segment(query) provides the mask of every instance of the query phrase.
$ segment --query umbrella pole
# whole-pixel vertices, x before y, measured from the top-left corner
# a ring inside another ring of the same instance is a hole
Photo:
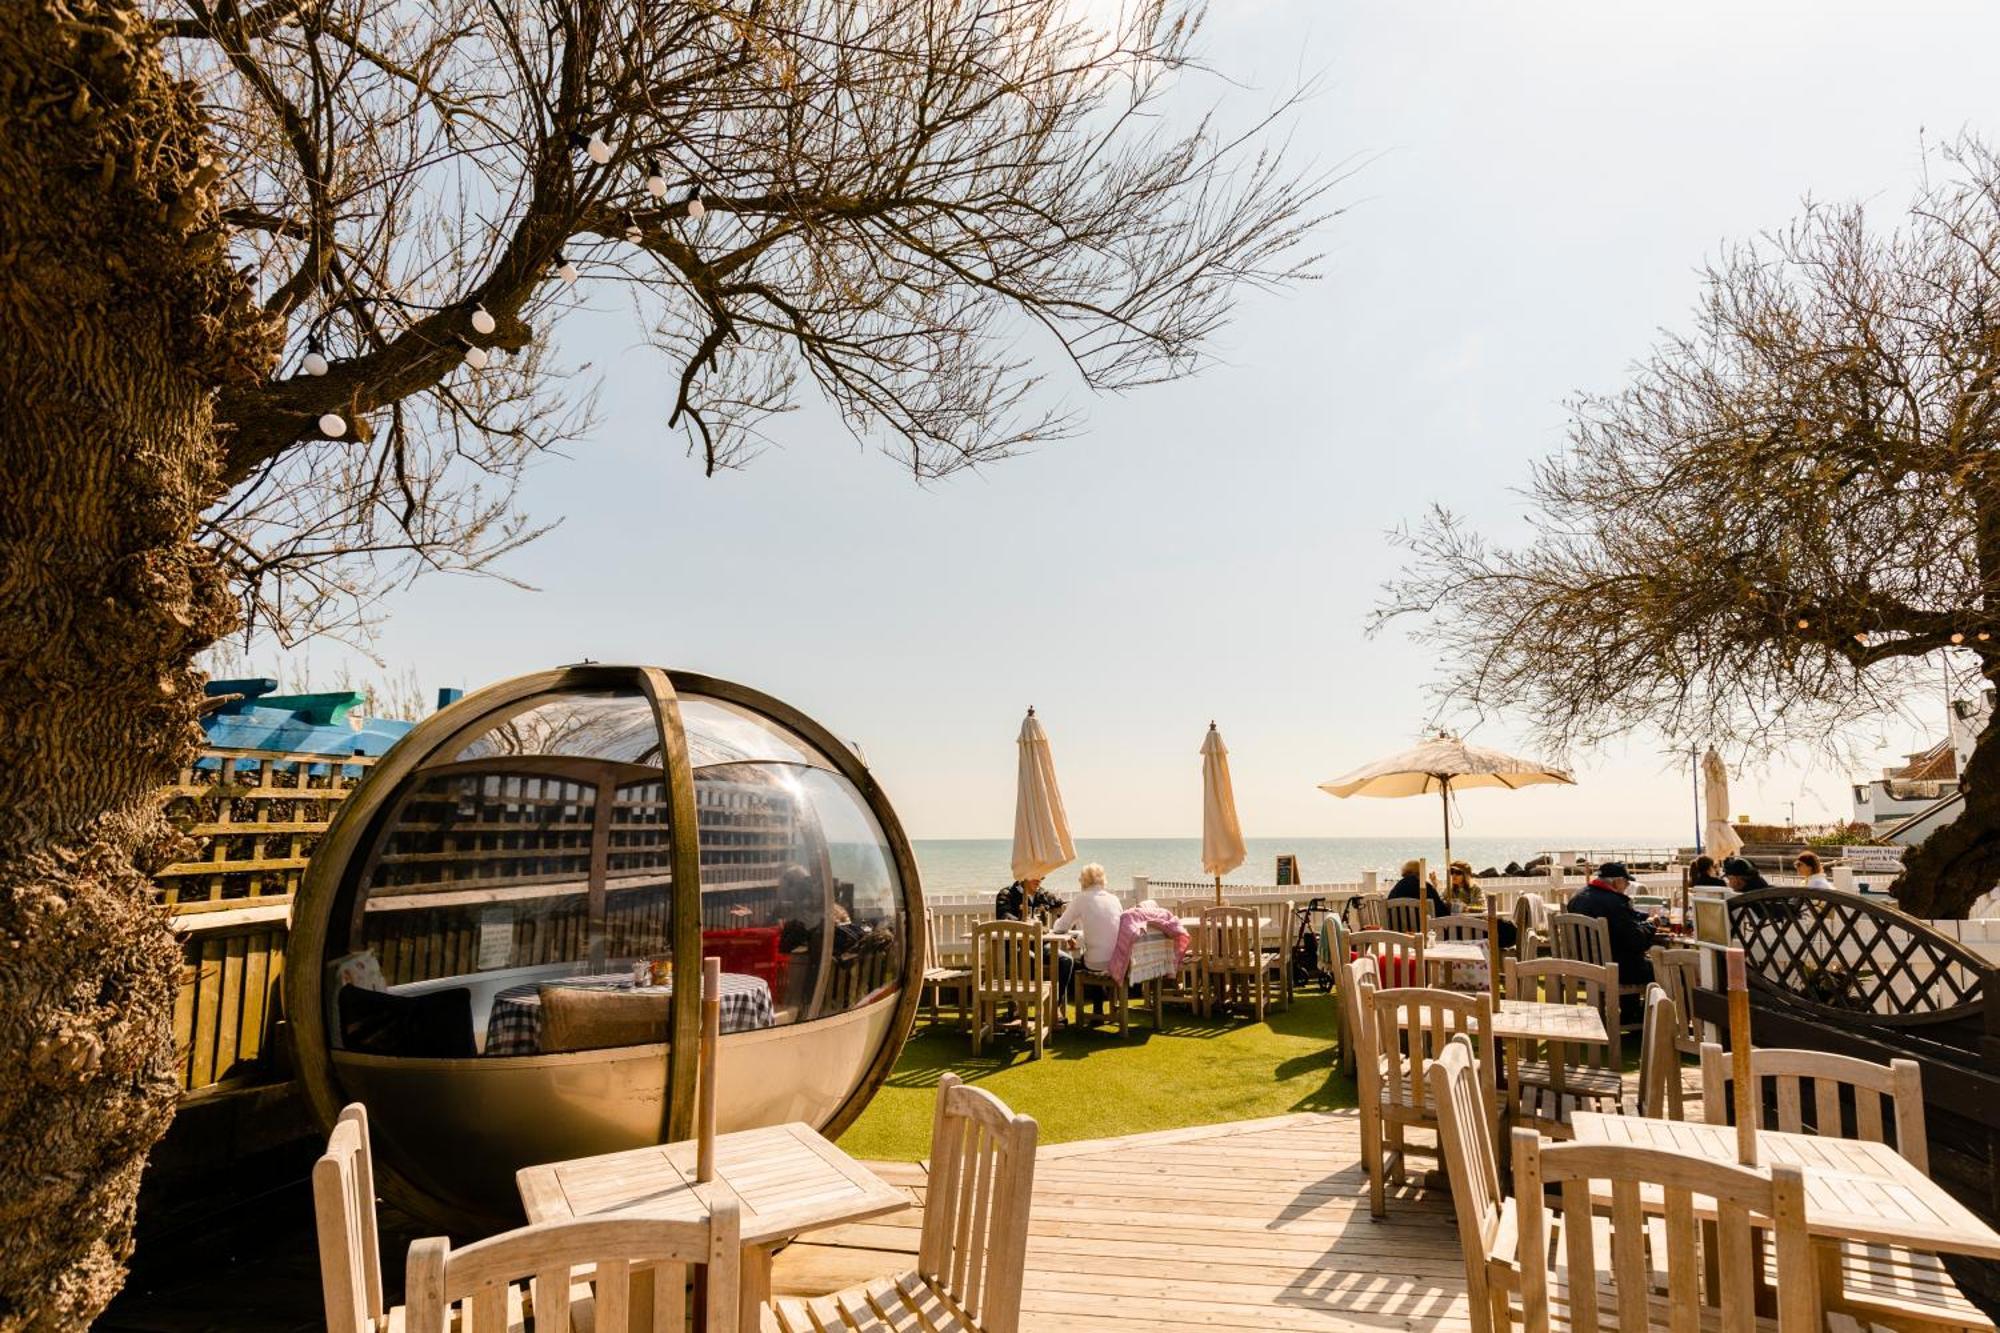
[[[1217,907],[1223,905],[1222,877],[1219,873],[1214,878],[1215,896],[1215,900]]]
[[[1449,800],[1449,776],[1441,778],[1441,791],[1443,810],[1443,836],[1444,844],[1445,894],[1447,905],[1449,905],[1450,869],[1452,863],[1451,848]]]

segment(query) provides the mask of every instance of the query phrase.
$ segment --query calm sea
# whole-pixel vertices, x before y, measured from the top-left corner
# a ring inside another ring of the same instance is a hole
[[[1364,868],[1392,873],[1404,860],[1423,857],[1437,862],[1442,851],[1440,840],[1385,837],[1248,838],[1246,862],[1224,882],[1251,884],[1273,884],[1276,858],[1281,853],[1297,854],[1306,883],[1355,882]],[[1137,873],[1164,880],[1201,880],[1199,838],[1159,838],[1155,839],[1078,839],[1076,862],[1051,874],[1048,885],[1064,897],[1074,890],[1079,869],[1092,861],[1103,864],[1111,887],[1123,890]],[[912,842],[926,896],[942,902],[955,895],[994,892],[1011,882],[1009,839],[919,839]],[[1454,857],[1470,861],[1476,872],[1526,861],[1545,852],[1614,852],[1675,846],[1674,837],[1657,835],[1592,837],[1454,838]]]

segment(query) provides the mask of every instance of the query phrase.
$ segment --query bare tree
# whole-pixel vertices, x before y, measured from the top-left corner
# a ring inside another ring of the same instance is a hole
[[[1442,509],[1407,537],[1413,561],[1388,591],[1376,625],[1411,614],[1454,666],[1445,691],[1472,708],[1520,710],[1550,746],[1589,745],[1642,726],[1685,739],[1719,739],[1756,754],[1792,744],[1837,745],[1842,729],[1890,710],[1921,683],[1936,683],[1938,653],[1962,658],[1989,686],[2000,679],[2000,473],[1993,467],[2000,425],[2000,162],[1971,141],[1951,152],[1951,178],[1923,190],[1895,230],[1870,230],[1862,206],[1812,207],[1789,229],[1731,250],[1709,269],[1693,333],[1666,340],[1620,393],[1578,401],[1567,451],[1536,466],[1527,498],[1535,535],[1519,548],[1497,548]],[[1959,915],[2000,880],[2000,729],[1989,722],[1963,775],[1965,813],[1909,856],[1897,890],[1905,908],[1925,916]]]
[[[1292,281],[1325,177],[1300,178],[1282,163],[1263,117],[1231,136],[1210,121],[1175,131],[1160,100],[1193,63],[1200,13],[1174,0],[1132,0],[1105,32],[1072,21],[1067,0],[29,0],[0,7],[0,429],[10,482],[0,500],[0,720],[0,1050],[0,1216],[0,1328],[87,1323],[119,1283],[139,1168],[174,1108],[169,1014],[178,956],[142,871],[177,851],[151,797],[194,743],[195,654],[231,625],[231,604],[287,639],[353,626],[380,579],[432,567],[482,568],[536,532],[513,501],[523,467],[588,422],[590,395],[556,353],[561,318],[589,292],[624,292],[642,317],[674,398],[668,422],[710,470],[743,462],[785,409],[816,398],[925,479],[1064,434],[1076,420],[1045,407],[1037,364],[1052,359],[1091,390],[1117,390],[1189,373],[1243,289]]]

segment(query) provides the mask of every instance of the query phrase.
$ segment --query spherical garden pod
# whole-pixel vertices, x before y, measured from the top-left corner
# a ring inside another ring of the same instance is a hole
[[[286,1001],[301,1084],[324,1126],[351,1100],[368,1106],[382,1190],[405,1208],[462,1236],[519,1220],[513,1173],[525,1166],[693,1136],[702,957],[720,957],[724,980],[716,1100],[721,1131],[803,1120],[833,1136],[854,1120],[890,1071],[912,1022],[921,985],[923,916],[916,868],[891,808],[855,754],[819,725],[772,698],[720,680],[651,668],[585,664],[496,684],[449,706],[415,728],[347,799],[310,865],[296,903],[286,962]]]

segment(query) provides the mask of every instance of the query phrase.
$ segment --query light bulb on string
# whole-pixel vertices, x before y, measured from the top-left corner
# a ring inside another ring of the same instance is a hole
[[[698,190],[691,190],[686,205],[686,215],[690,220],[699,221],[705,217],[706,209]]]
[[[1954,632],[1950,637],[1950,642],[1955,645],[1963,644],[1965,640],[1965,636],[1963,632]]]
[[[486,348],[467,342],[464,347],[463,358],[465,364],[474,370],[484,370],[489,363],[489,353]]]
[[[304,354],[300,367],[305,375],[315,377],[325,376],[329,370],[329,363],[316,346]]]
[[[565,256],[559,253],[555,261],[555,274],[564,285],[572,285],[577,281],[579,274],[576,265]]]
[[[496,331],[497,322],[482,304],[476,306],[470,317],[471,326],[478,334],[489,335]]]
[[[1982,630],[1977,633],[1977,639],[1982,642],[1989,641],[1991,637],[1990,632]]]
[[[1810,629],[1810,620],[1801,616],[1796,622],[1796,628],[1802,631]]]
[[[347,429],[347,422],[338,414],[331,411],[320,416],[317,423],[322,434],[329,438],[338,438],[344,435]]]
[[[586,153],[592,162],[598,165],[606,165],[611,159],[613,150],[600,131],[592,131],[586,146]]]
[[[624,235],[625,240],[629,243],[638,244],[643,240],[643,233],[636,219],[632,215],[627,214]]]
[[[1858,632],[1853,637],[1856,642],[1865,645],[1867,641],[1866,633]]]
[[[654,159],[649,162],[644,184],[647,192],[654,199],[663,199],[668,192],[669,186],[658,161]]]

